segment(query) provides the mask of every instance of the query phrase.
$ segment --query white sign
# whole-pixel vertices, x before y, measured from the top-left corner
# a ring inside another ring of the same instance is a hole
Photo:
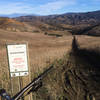
[[[27,45],[25,44],[13,44],[15,45],[11,44],[9,45],[7,45],[8,56],[9,62],[10,71],[11,77],[21,76],[25,76],[28,75],[28,66],[27,51]]]

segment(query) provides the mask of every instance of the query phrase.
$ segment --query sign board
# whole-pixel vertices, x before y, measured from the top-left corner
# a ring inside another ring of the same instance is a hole
[[[11,77],[21,76],[25,76],[28,75],[29,71],[28,73],[28,59],[27,55],[28,57],[27,52],[27,44],[8,44],[7,47],[8,56],[9,64],[10,73]]]

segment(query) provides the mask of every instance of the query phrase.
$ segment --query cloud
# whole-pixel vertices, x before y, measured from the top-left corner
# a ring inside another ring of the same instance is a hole
[[[33,9],[36,9],[38,13],[43,14],[52,14],[52,13],[62,9],[67,6],[68,6],[72,5],[76,3],[75,0],[57,0],[59,1],[51,2],[47,3],[39,6]]]
[[[50,2],[46,4],[40,6],[40,9],[44,9],[45,10],[47,9],[50,10],[48,9],[53,10],[58,10],[68,5],[73,5],[71,4],[75,3],[69,0],[61,0],[63,1],[59,0],[61,1],[51,2]]]
[[[29,13],[33,14],[31,13],[35,14],[46,15],[55,13],[60,10],[67,6],[68,6],[72,5],[76,3],[76,0],[64,0],[50,1],[52,2],[48,1],[50,2],[44,4],[40,4],[34,5],[34,3],[32,4],[24,2],[25,1],[29,2],[27,0],[23,0],[20,2],[16,2],[4,4],[5,5],[0,4],[0,13],[3,14],[19,13],[28,13],[29,15]]]
[[[0,12],[1,14],[5,14],[18,13],[25,13],[26,12],[25,9],[29,9],[31,7],[27,5],[25,5],[21,2],[16,2],[18,3],[9,3],[4,5],[0,5]]]

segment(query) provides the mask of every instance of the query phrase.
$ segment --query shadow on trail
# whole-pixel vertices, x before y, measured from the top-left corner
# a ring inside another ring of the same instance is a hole
[[[100,68],[100,49],[99,51],[97,47],[95,50],[90,49],[86,50],[88,49],[82,49],[80,48],[76,39],[74,35],[74,37],[72,43],[72,51],[74,55],[80,57],[80,59],[84,60],[86,62],[92,66],[98,68]]]
[[[75,35],[72,42],[72,48],[69,58],[67,65],[67,68],[69,69],[66,70],[64,76],[65,74],[65,90],[68,100],[100,100],[100,51],[96,48],[95,50],[89,49],[84,49],[80,48],[78,43],[75,37]]]

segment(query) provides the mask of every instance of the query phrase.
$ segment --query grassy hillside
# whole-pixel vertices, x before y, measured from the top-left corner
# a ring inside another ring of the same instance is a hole
[[[7,92],[11,93],[11,89],[9,77],[8,64],[7,59],[6,44],[9,43],[25,43],[27,42],[29,46],[29,53],[31,74],[31,79],[38,76],[41,73],[51,64],[53,63],[54,66],[52,70],[43,80],[43,85],[37,92],[33,93],[33,96],[34,100],[73,100],[74,96],[72,98],[72,94],[74,94],[74,92],[77,94],[75,91],[77,90],[77,87],[80,86],[83,89],[84,86],[79,84],[78,83],[82,83],[81,82],[75,75],[71,74],[72,73],[74,73],[74,71],[75,70],[76,71],[75,73],[79,73],[90,71],[88,69],[84,68],[84,66],[87,67],[88,67],[88,65],[86,61],[91,58],[89,51],[87,53],[86,51],[85,57],[90,56],[85,62],[82,57],[78,55],[74,55],[71,51],[71,53],[69,53],[71,48],[72,36],[66,36],[58,37],[46,35],[44,33],[40,33],[22,32],[10,32],[2,30],[0,30],[0,73],[1,73],[0,78],[0,87],[3,88],[7,89]],[[99,37],[83,36],[77,36],[78,41],[79,45],[81,52],[81,53],[84,52],[80,48],[90,49],[94,49],[97,47],[99,48],[100,43],[100,39]],[[17,92],[19,91],[18,78],[12,78],[13,90],[13,95]],[[29,83],[28,77],[23,77],[21,78],[22,82],[22,87],[23,87]],[[88,78],[89,74],[90,76],[91,70],[88,74],[86,73],[87,76],[82,76],[81,75],[82,81],[84,77]],[[82,71],[79,67],[79,70],[78,67],[74,67],[78,64],[83,66]],[[70,83],[69,81],[66,83],[66,78],[68,75],[69,76],[68,79],[70,79]],[[77,58],[75,57],[79,57],[78,60],[79,59],[77,64],[75,63],[77,59]],[[74,86],[77,80],[78,80],[77,86]],[[67,85],[68,86],[67,88],[65,84],[69,84],[71,83],[71,85]],[[73,88],[71,87],[76,87],[76,90],[71,89]],[[91,66],[91,64],[89,61],[89,66]],[[96,84],[97,86],[97,83],[92,79]],[[98,59],[100,58],[96,59],[99,63]],[[73,83],[72,80],[75,80]],[[24,99],[27,100],[27,97]],[[87,83],[85,84],[89,84],[91,83]],[[96,89],[95,91],[98,93]],[[94,54],[93,57],[95,58]],[[66,75],[65,73],[67,73],[67,76]],[[70,71],[71,69],[71,73],[70,73]],[[84,74],[85,73],[81,74],[84,75]],[[79,91],[81,91],[80,88]],[[64,57],[62,56],[65,55]],[[16,87],[13,86],[15,85]]]
[[[94,50],[88,49],[81,49],[78,45],[76,40],[75,37],[72,43],[72,50],[68,53],[61,59],[57,61],[54,62],[53,65],[54,66],[51,72],[44,78],[43,82],[43,86],[34,93],[34,100],[99,100],[100,98],[100,67],[100,51],[96,49]]]
[[[48,67],[50,63],[52,63],[55,59],[59,59],[69,50],[71,43],[72,36],[63,36],[59,38],[59,37],[44,35],[44,33],[38,33],[38,34],[34,32],[15,32],[0,30],[0,74],[0,88],[4,88],[7,89],[7,92],[11,93],[11,88],[9,76],[8,63],[6,47],[6,44],[19,43],[28,43],[29,51],[29,64],[31,72],[31,79],[32,79],[40,74],[41,71],[42,73],[44,69]],[[13,90],[13,95],[17,92],[19,91],[18,78],[12,78]],[[22,87],[26,86],[29,82],[29,81],[28,77],[23,77],[21,78],[22,82]],[[27,98],[25,99],[27,100]]]

